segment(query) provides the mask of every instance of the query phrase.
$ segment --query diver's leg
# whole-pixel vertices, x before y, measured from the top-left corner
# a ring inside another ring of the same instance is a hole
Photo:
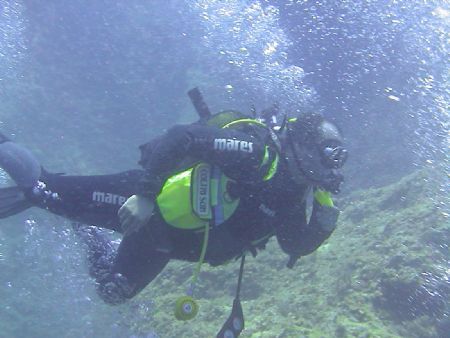
[[[0,133],[0,167],[5,170],[17,185],[16,187],[0,188],[0,218],[5,218],[20,212],[34,205],[79,222],[90,224],[115,230],[119,230],[117,212],[120,207],[128,197],[136,193],[138,183],[144,172],[140,170],[134,170],[112,175],[86,176],[66,176],[58,174],[50,174],[43,169],[38,161],[30,151],[21,145],[11,141],[4,135]]]
[[[120,304],[136,295],[139,292],[159,274],[170,260],[170,255],[171,247],[166,233],[165,226],[162,222],[155,222],[147,226],[142,228],[138,231],[128,235],[124,236],[118,250],[117,255],[111,265],[109,272],[97,278],[98,286],[97,290],[100,297],[106,302],[112,304]]]
[[[51,193],[38,192],[37,196],[34,189],[32,199],[37,199],[36,204],[52,212],[77,221],[72,223],[72,227],[75,233],[87,247],[87,259],[90,274],[93,278],[98,279],[110,270],[116,251],[116,246],[112,243],[109,235],[103,230],[96,227],[97,226],[114,230],[121,232],[117,212],[126,197],[134,193],[134,189],[141,175],[141,171],[130,171],[112,175],[90,176],[64,176],[52,174],[44,174],[41,178],[41,184],[45,186],[46,191]],[[57,198],[45,198],[46,194],[51,196],[57,192]]]
[[[110,236],[106,230],[100,228],[79,223],[73,222],[72,225],[74,232],[81,241],[81,242],[85,244],[87,248],[87,262],[89,269],[89,273],[91,277],[98,279],[107,273],[108,273],[112,264],[117,251],[118,241],[112,241]]]
[[[44,172],[39,180],[39,185],[27,191],[26,196],[37,206],[45,209],[55,214],[61,215],[74,221],[118,231],[120,231],[119,220],[117,214],[118,210],[128,197],[134,194],[138,183],[143,174],[142,170],[132,170],[121,173],[109,175],[79,176],[68,176],[56,174],[51,174]]]

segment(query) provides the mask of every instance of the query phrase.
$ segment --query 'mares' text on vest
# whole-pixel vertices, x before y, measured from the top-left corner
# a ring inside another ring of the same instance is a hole
[[[217,138],[219,139],[214,139],[214,148],[215,150],[226,151],[239,151],[243,152],[252,153],[253,151],[253,142],[244,141],[233,139]]]

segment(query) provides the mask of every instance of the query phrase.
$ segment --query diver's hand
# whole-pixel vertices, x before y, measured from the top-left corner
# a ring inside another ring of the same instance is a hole
[[[318,206],[315,213],[317,222],[321,228],[322,229],[328,232],[333,232],[336,227],[338,219],[340,212],[338,208],[334,206],[330,206],[322,205],[323,206]]]
[[[331,233],[335,229],[340,212],[338,208],[334,206],[333,200],[332,200],[330,192],[319,189],[315,189],[314,194],[313,215],[313,219],[315,219],[321,229]]]
[[[125,202],[119,210],[118,214],[122,231],[124,235],[132,233],[139,230],[148,223],[153,213],[154,208],[154,204],[152,200],[146,197],[139,195],[133,195]]]

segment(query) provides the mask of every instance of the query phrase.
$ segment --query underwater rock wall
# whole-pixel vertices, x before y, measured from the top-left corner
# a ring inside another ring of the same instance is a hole
[[[439,208],[439,187],[434,176],[440,174],[430,171],[419,171],[405,177],[396,183],[382,188],[355,192],[338,201],[343,210],[337,230],[327,242],[313,254],[302,258],[292,270],[285,268],[287,258],[273,241],[254,259],[248,259],[243,279],[242,302],[247,326],[241,337],[444,337],[449,327],[448,319],[450,291],[448,263],[448,244],[450,240],[450,226],[447,214]],[[175,263],[170,264],[166,270],[136,301],[140,301],[149,297],[154,300],[153,319],[135,324],[138,331],[147,332],[149,327],[156,328],[161,337],[201,337],[214,336],[229,315],[236,284],[239,265],[236,261],[223,268],[203,267],[197,292],[200,304],[200,312],[197,318],[187,323],[176,322],[173,316],[173,306],[176,298],[184,294],[194,267],[190,264]]]

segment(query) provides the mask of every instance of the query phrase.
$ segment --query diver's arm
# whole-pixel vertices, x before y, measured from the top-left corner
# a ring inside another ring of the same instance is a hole
[[[233,129],[225,129],[197,124],[191,125],[180,125],[172,127],[159,140],[158,144],[151,149],[151,156],[146,156],[145,149],[141,163],[146,170],[146,175],[141,181],[138,188],[139,194],[153,199],[159,192],[165,179],[186,159],[190,158],[196,161],[206,161],[210,163],[219,165],[224,172],[232,179],[251,181],[261,176],[259,168],[266,149],[266,143],[258,137]]]
[[[309,254],[316,250],[325,240],[329,238],[336,226],[339,210],[329,200],[320,198],[316,192],[313,204],[313,208],[309,223],[306,220],[306,202],[302,203],[299,207],[293,210],[294,215],[290,215],[287,222],[277,228],[276,236],[279,244],[283,251],[290,255],[290,260],[287,267],[292,267],[299,258]]]
[[[245,133],[232,129],[224,129],[198,124],[175,126],[153,143],[141,147],[142,154],[140,164],[147,170],[136,187],[136,195],[131,196],[118,211],[122,231],[126,235],[138,230],[150,221],[154,208],[154,200],[162,188],[165,179],[182,167],[187,159],[192,166],[195,162],[205,161],[209,163],[218,165],[228,177],[237,181],[243,180],[247,182],[258,181],[264,179],[271,158],[276,158],[276,151],[273,146],[266,145],[262,137]]]

